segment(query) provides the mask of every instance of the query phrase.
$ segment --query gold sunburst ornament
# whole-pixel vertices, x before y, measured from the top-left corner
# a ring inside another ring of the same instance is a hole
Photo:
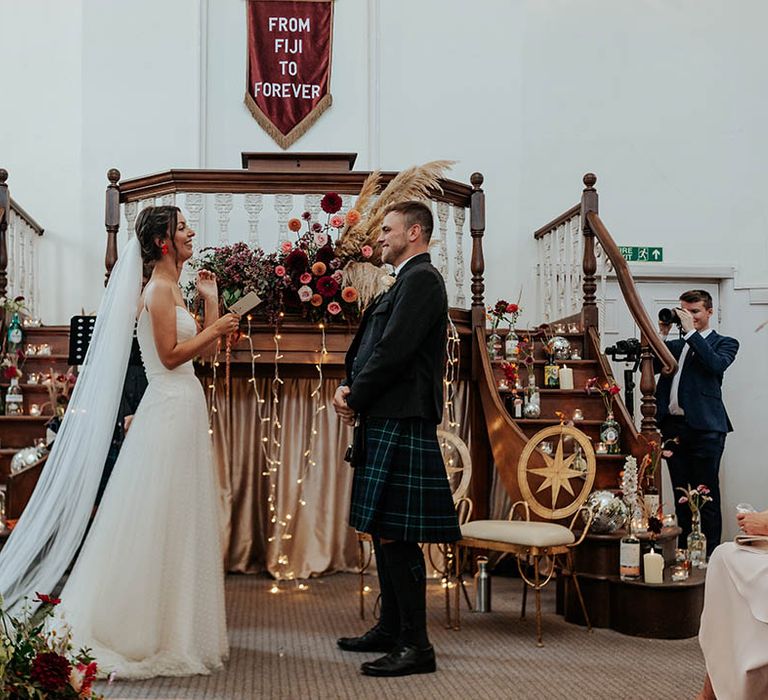
[[[523,498],[537,515],[551,519],[567,518],[578,510],[591,492],[595,476],[596,464],[594,452],[589,437],[581,431],[573,427],[561,424],[543,429],[534,435],[525,446],[518,462],[518,480]],[[564,443],[568,438],[582,449],[586,464],[586,470],[573,468],[577,457],[577,451],[566,454]],[[538,448],[541,443],[551,438],[557,438],[557,443],[552,455]],[[545,466],[528,466],[534,451],[543,459]],[[563,491],[568,493],[571,497],[566,505],[557,508],[558,498]],[[539,500],[546,491],[550,494],[549,505]],[[532,476],[542,480],[537,484],[531,485],[530,480]],[[579,480],[574,484],[573,479]]]

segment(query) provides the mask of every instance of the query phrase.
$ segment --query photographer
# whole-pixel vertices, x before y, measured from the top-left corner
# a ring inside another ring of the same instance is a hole
[[[727,433],[733,429],[722,401],[721,386],[725,370],[735,359],[739,346],[738,340],[716,333],[709,325],[713,312],[711,295],[703,290],[689,290],[680,295],[680,308],[672,310],[664,309],[659,313],[659,330],[672,354],[678,361],[678,370],[673,376],[661,376],[656,389],[657,421],[664,439],[678,438],[679,442],[667,460],[673,487],[707,485],[713,500],[701,510],[702,530],[707,539],[707,555],[720,543],[722,524],[720,508],[719,467]],[[674,496],[678,522],[682,530],[679,543],[684,548],[691,529],[691,511],[687,505],[678,503],[678,491]],[[666,340],[673,324],[678,326],[682,337],[674,340]]]

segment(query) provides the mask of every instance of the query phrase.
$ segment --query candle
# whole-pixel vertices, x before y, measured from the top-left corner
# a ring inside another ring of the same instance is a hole
[[[41,414],[41,409],[39,405],[35,403],[32,403],[29,410],[31,416],[40,416]]]
[[[605,443],[603,442],[597,442],[595,448],[595,452],[598,454],[607,454],[607,447]]]
[[[653,549],[643,556],[644,576],[645,583],[656,584],[661,584],[663,581],[664,560],[662,556]]]
[[[579,333],[580,331],[579,324],[577,323],[569,323],[568,326],[568,332],[571,333]]]
[[[582,421],[584,420],[584,416],[581,408],[575,408],[572,416],[572,420],[575,422]]]
[[[571,390],[574,388],[573,371],[572,369],[564,366],[559,369],[559,384],[561,389]]]

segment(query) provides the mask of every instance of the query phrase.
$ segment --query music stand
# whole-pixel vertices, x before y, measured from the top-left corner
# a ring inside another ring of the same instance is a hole
[[[96,319],[96,316],[73,316],[70,323],[69,346],[68,365],[79,365],[83,364],[92,335]]]

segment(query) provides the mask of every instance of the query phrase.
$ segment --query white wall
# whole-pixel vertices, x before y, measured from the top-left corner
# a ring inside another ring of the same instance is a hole
[[[768,284],[768,241],[766,223],[768,95],[764,89],[763,29],[768,23],[768,6],[759,0],[646,0],[623,4],[608,0],[482,0],[336,0],[332,89],[335,103],[291,151],[357,151],[359,167],[398,168],[437,157],[459,160],[453,176],[465,181],[475,169],[485,173],[488,215],[486,245],[488,298],[515,297],[524,284],[523,305],[532,310],[533,230],[578,200],[583,172],[597,172],[602,216],[620,244],[663,244],[667,263],[682,265],[733,264],[736,287],[723,291],[723,331],[742,339],[742,353],[726,379],[726,394],[738,432],[729,438],[725,492],[728,503],[749,499],[768,507],[768,497],[749,489],[762,481],[758,445],[764,385],[754,381],[768,337],[751,333],[767,307],[749,305],[745,285]],[[0,0],[0,62],[7,68],[0,117],[0,167],[8,168],[13,195],[46,227],[43,314],[47,322],[64,322],[73,312],[97,307],[103,270],[103,195],[108,167],[118,167],[126,178],[173,167],[238,167],[241,150],[278,150],[243,105],[245,74],[245,8],[243,0],[68,0]]]

